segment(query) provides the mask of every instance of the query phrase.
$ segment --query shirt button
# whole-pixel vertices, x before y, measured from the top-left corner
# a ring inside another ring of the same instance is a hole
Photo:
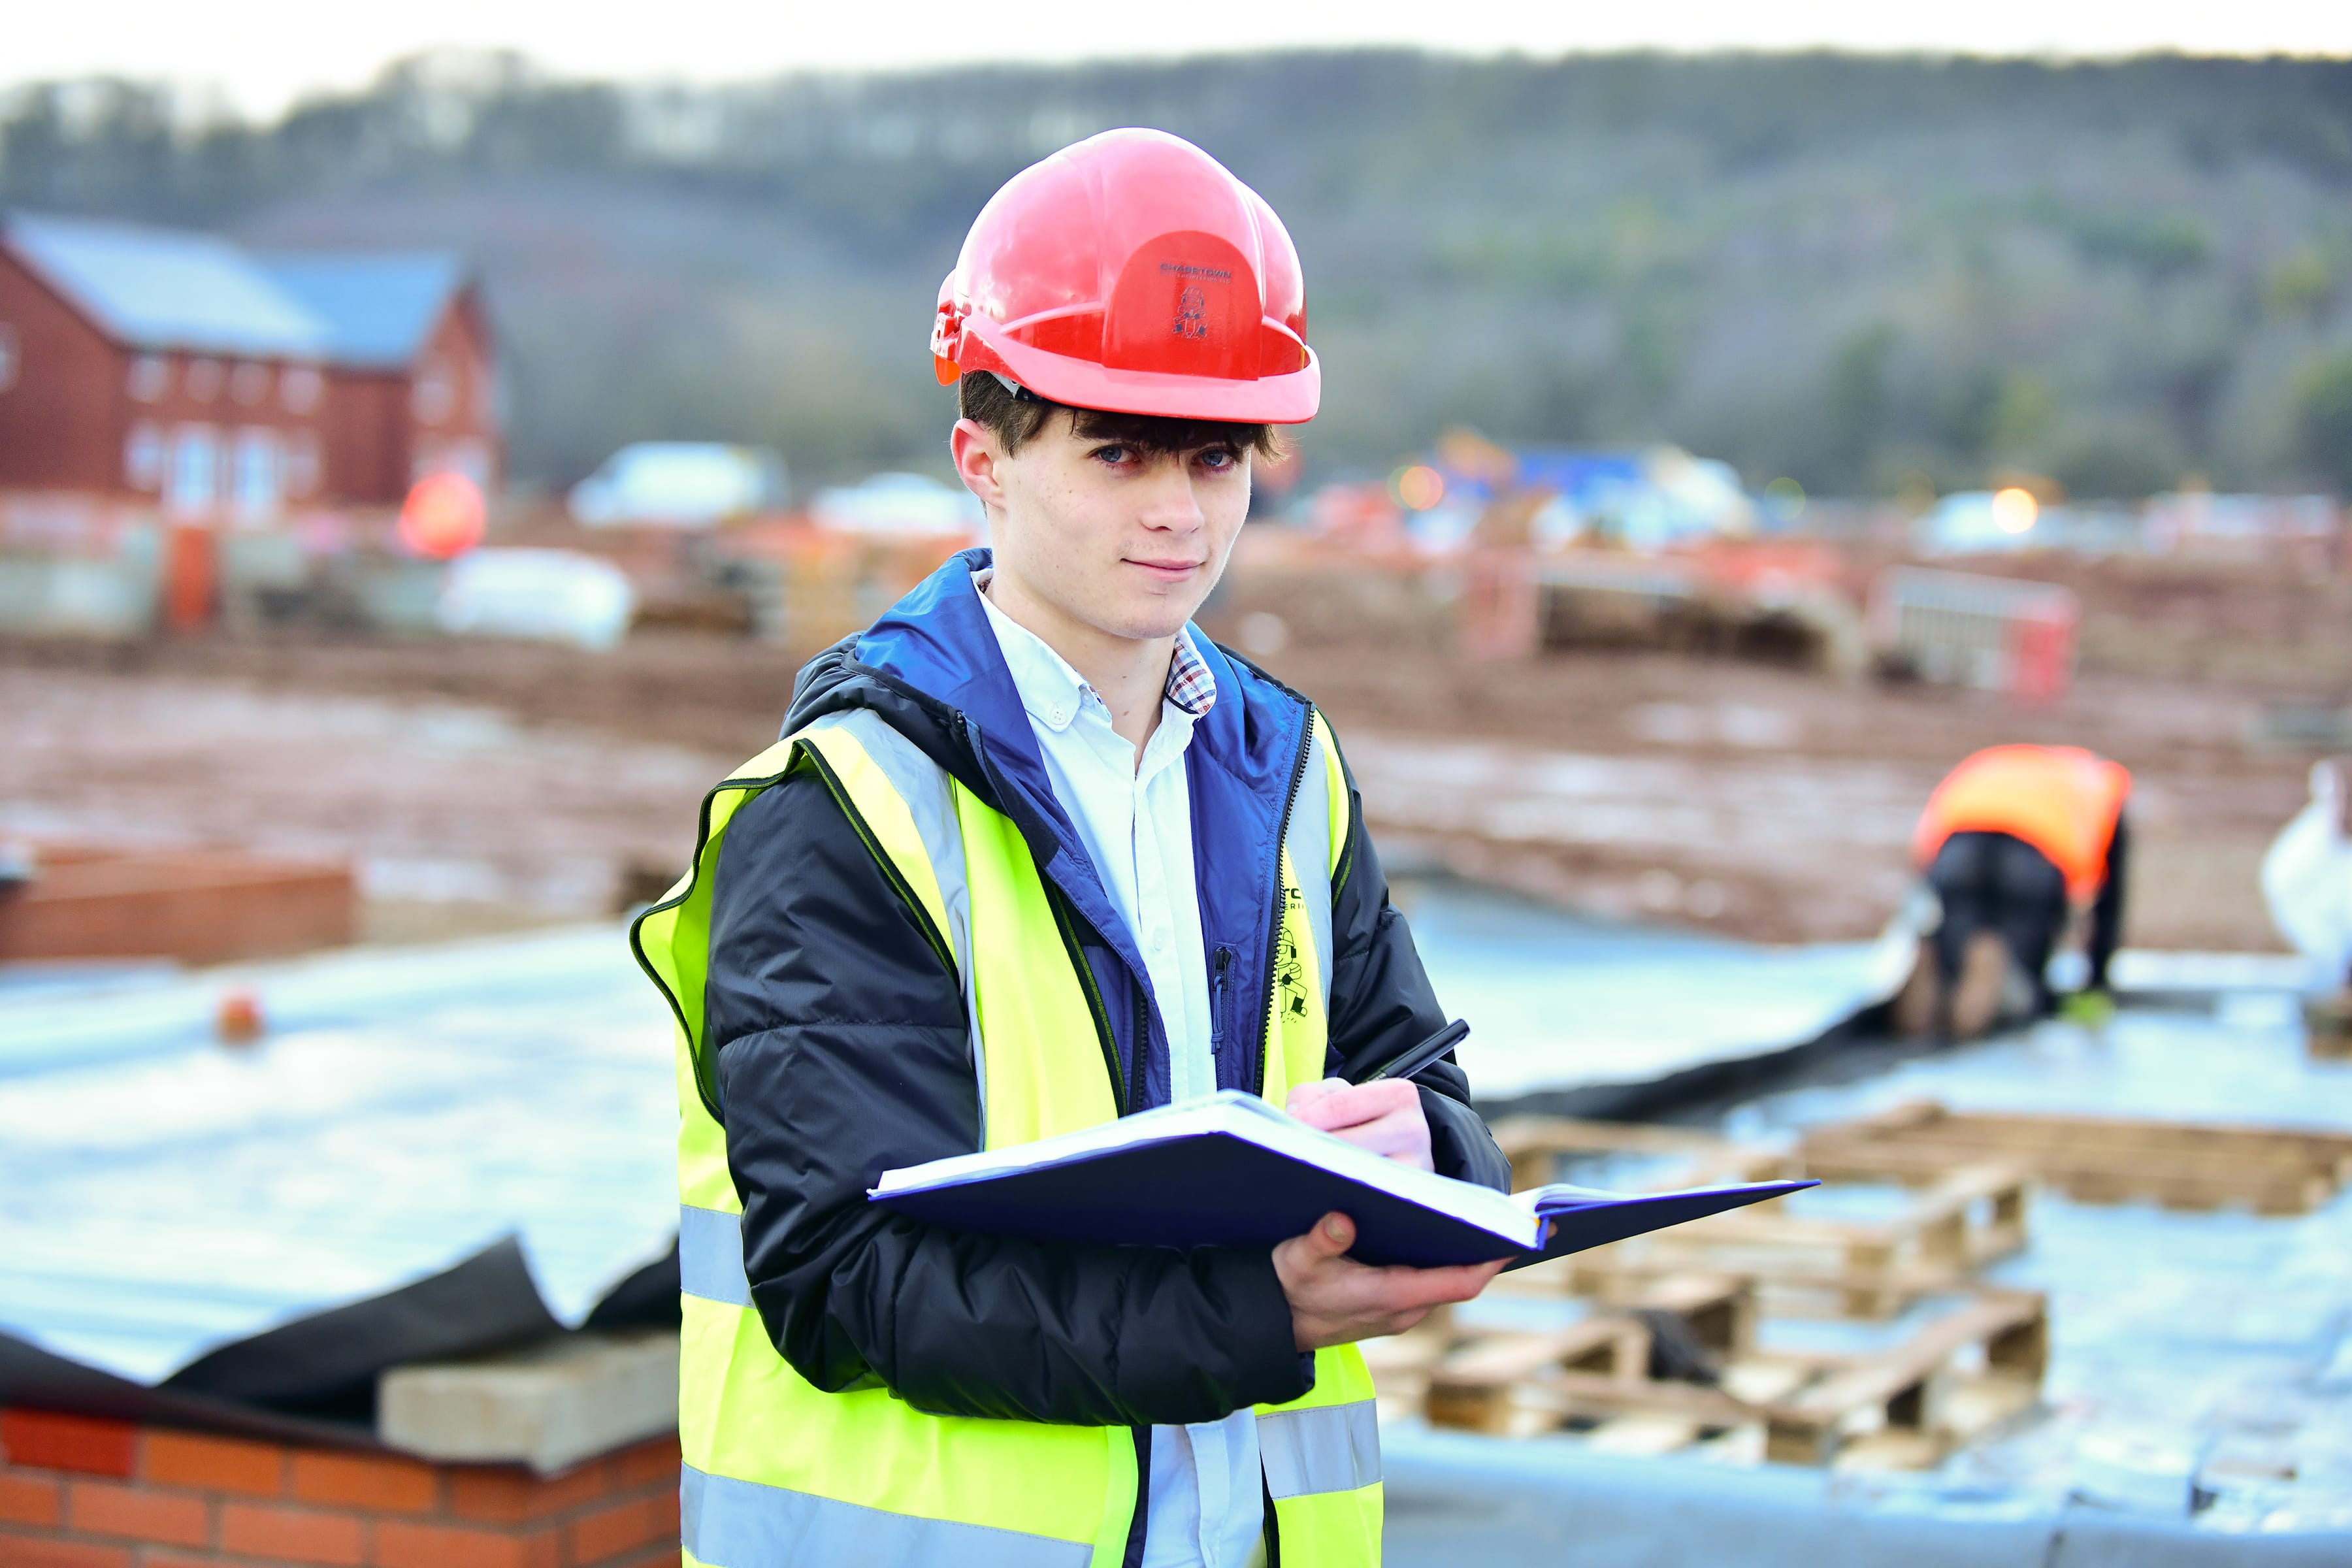
[[[1057,725],[1065,722],[1067,717],[1066,711],[1064,708],[1057,706],[1050,710],[1050,721]]]
[[[1163,930],[1152,931],[1150,939],[1150,944],[1154,951],[1164,951],[1169,943],[1169,933]]]

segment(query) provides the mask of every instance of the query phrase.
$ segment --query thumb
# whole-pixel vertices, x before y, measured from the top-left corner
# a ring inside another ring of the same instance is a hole
[[[1308,1234],[1308,1247],[1318,1256],[1323,1258],[1337,1258],[1346,1253],[1355,1239],[1356,1230],[1351,1219],[1344,1214],[1334,1212],[1325,1215]]]

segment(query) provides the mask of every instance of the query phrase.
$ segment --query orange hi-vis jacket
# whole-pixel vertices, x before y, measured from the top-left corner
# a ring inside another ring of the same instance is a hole
[[[2042,851],[2063,874],[2070,898],[2079,903],[2095,899],[2105,881],[2107,852],[2131,784],[2126,769],[2081,748],[2009,744],[1976,752],[1955,768],[1931,795],[1915,835],[1914,854],[1922,868],[1932,863],[1946,839],[1958,832],[1979,831],[2007,833]]]

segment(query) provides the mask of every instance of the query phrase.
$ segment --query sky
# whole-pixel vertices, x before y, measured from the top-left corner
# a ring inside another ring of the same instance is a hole
[[[1971,0],[1950,5],[1906,5],[1892,0],[1644,0],[1641,3],[1355,0],[662,0],[583,5],[578,0],[370,0],[329,7],[314,0],[77,0],[60,5],[21,0],[0,33],[0,84],[100,75],[172,81],[220,94],[248,115],[271,116],[304,94],[362,85],[388,61],[437,47],[518,49],[561,76],[709,82],[752,79],[800,68],[909,68],[970,60],[1161,58],[1257,47],[1410,45],[1466,52],[1817,47],[2053,56],[2105,56],[2168,49],[2196,53],[2352,55],[2352,5],[2341,0]]]

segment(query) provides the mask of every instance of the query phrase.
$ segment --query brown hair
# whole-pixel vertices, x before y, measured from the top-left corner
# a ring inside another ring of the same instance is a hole
[[[1042,432],[1055,415],[1066,413],[1074,416],[1076,432],[1085,438],[1119,441],[1155,455],[1179,453],[1223,444],[1270,462],[1282,456],[1282,445],[1274,426],[1265,424],[1234,423],[1137,415],[1076,408],[1043,399],[1024,389],[1017,393],[990,372],[973,372],[962,375],[959,384],[959,413],[995,434],[1009,456]]]

